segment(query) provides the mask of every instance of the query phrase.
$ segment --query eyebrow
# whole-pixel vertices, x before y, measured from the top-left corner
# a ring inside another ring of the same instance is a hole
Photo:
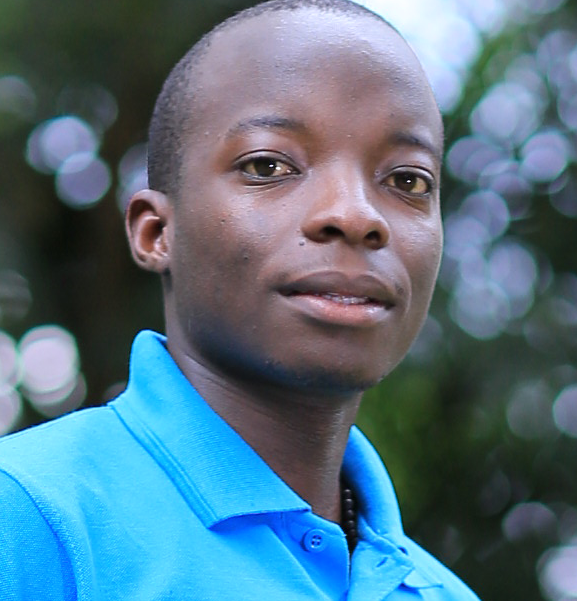
[[[276,115],[266,115],[246,119],[239,122],[229,129],[226,134],[226,138],[233,137],[238,134],[255,129],[278,129],[299,132],[306,130],[304,122],[294,119],[287,118]],[[397,144],[416,147],[426,151],[429,154],[441,165],[443,158],[443,149],[435,145],[430,143],[419,136],[402,131],[397,131],[391,137],[391,141]]]
[[[391,137],[392,141],[397,144],[415,147],[424,150],[429,154],[441,165],[443,158],[443,148],[441,148],[416,135],[401,131],[396,131]]]
[[[251,118],[241,121],[228,130],[226,137],[232,137],[240,133],[254,129],[279,129],[300,132],[306,129],[304,122],[275,115],[265,115]]]

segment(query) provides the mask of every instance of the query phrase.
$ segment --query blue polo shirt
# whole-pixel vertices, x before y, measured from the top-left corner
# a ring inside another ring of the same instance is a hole
[[[376,452],[356,428],[352,429],[343,464],[344,473],[356,492],[360,513],[358,527],[360,539],[351,560],[341,527],[312,513],[310,506],[282,481],[254,451],[198,395],[170,357],[163,337],[147,330],[136,337],[131,356],[129,385],[124,393],[105,407],[84,410],[0,440],[0,599],[36,601],[269,600],[297,601],[301,599],[374,601],[445,600],[464,601],[478,599],[457,577],[404,535],[395,495],[389,478]]]

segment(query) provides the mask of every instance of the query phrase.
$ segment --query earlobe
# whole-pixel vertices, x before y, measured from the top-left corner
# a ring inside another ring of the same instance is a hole
[[[138,192],[131,198],[126,211],[125,220],[126,231],[133,258],[140,268],[162,274],[169,273],[171,250],[172,215],[173,211],[172,203],[164,193],[146,189]]]

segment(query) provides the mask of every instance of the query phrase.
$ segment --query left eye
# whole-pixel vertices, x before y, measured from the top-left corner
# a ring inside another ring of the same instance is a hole
[[[432,188],[432,184],[428,179],[413,172],[400,172],[389,175],[385,180],[385,184],[398,189],[403,192],[415,195],[425,195],[431,192]]]
[[[239,166],[243,172],[254,177],[264,178],[279,177],[292,174],[297,173],[296,169],[281,160],[267,157],[250,159]]]

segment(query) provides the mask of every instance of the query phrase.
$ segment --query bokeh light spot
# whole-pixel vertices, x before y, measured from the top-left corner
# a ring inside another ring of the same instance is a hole
[[[561,392],[555,400],[553,406],[553,414],[555,423],[560,431],[572,437],[577,438],[577,384],[567,387]]]
[[[544,593],[549,601],[571,601],[577,598],[577,540],[573,545],[569,545],[552,549],[546,552],[539,560],[538,565],[539,582]]]
[[[510,319],[510,305],[508,297],[502,289],[492,282],[488,281],[467,282],[462,280],[457,285],[454,290],[449,309],[451,317],[467,333],[476,338],[483,340],[488,340],[496,337],[504,331]]]
[[[537,134],[527,141],[521,152],[523,159],[521,167],[521,173],[529,179],[538,183],[543,182],[551,182],[561,175],[566,168],[570,159],[571,148],[565,137],[560,133],[556,131],[551,131]]]
[[[476,184],[481,176],[491,165],[509,161],[509,154],[504,150],[477,136],[467,136],[455,142],[451,147],[447,155],[447,165],[452,174],[467,183]]]
[[[75,116],[62,116],[42,123],[35,128],[28,138],[26,156],[27,160],[32,167],[43,173],[52,173],[57,171],[68,158],[77,153],[95,153],[99,145],[99,141],[93,129],[89,124]]]
[[[475,217],[456,213],[447,217],[445,221],[445,247],[444,252],[448,256],[458,260],[462,258],[464,252],[468,249],[483,249],[487,247],[491,240],[491,236],[486,226]]]
[[[46,392],[56,390],[66,385],[76,376],[78,368],[78,354],[75,340],[68,332],[57,326],[40,326],[29,331],[21,340],[19,346],[24,371],[23,384],[28,391],[39,392]]]
[[[505,538],[511,542],[518,542],[531,537],[546,537],[553,536],[556,530],[557,523],[557,519],[554,512],[542,503],[534,502],[529,502],[516,505],[506,514],[502,522],[502,528]]]
[[[573,218],[577,218],[577,182],[575,178],[571,178],[562,189],[551,194],[550,199],[551,205],[561,214],[567,217]]]
[[[480,190],[467,196],[463,202],[459,210],[460,214],[469,216],[474,218],[483,225],[491,238],[496,239],[503,235],[510,225],[510,216],[507,204],[501,196],[493,191],[489,190]]]
[[[546,382],[542,380],[536,380],[523,383],[518,385],[511,396],[506,410],[507,422],[511,431],[519,437],[527,440],[542,439],[555,436],[556,431],[553,421],[551,409],[552,405],[552,394]]]
[[[109,189],[111,184],[111,176],[109,167],[103,160],[88,152],[73,154],[61,165],[56,176],[56,189],[60,199],[73,208],[80,209],[89,207],[100,201]]]
[[[19,76],[11,75],[0,77],[0,113],[7,113],[25,120],[29,120],[33,118],[35,112],[37,100],[35,92],[27,81]]]
[[[525,218],[530,211],[531,207],[531,195],[533,191],[532,185],[524,176],[519,173],[519,166],[516,162],[510,161],[511,162],[495,163],[482,173],[479,179],[480,183],[487,186],[506,199],[511,220],[519,220]],[[490,179],[484,184],[484,178]]]
[[[480,101],[471,114],[470,121],[471,130],[479,135],[486,135],[506,146],[520,144],[532,133],[537,129],[541,121],[541,113],[538,101],[534,95],[522,85],[516,82],[501,82],[489,90]]]
[[[546,34],[540,42],[537,49],[536,56],[538,64],[543,73],[549,73],[551,66],[561,62],[569,65],[567,59],[577,43],[577,34],[573,31],[561,29],[557,29]]]
[[[75,379],[70,381],[67,385],[58,390],[50,391],[43,393],[29,393],[28,398],[38,412],[49,418],[53,418],[72,411],[78,408],[82,403],[86,397],[87,391],[87,387],[85,379],[83,375],[79,373]]]
[[[531,308],[534,298],[534,291],[538,278],[538,271],[535,259],[530,252],[518,244],[511,241],[503,241],[496,245],[491,252],[488,262],[488,269],[490,278],[497,283],[506,293],[509,298],[512,318],[518,318],[522,316]]]

